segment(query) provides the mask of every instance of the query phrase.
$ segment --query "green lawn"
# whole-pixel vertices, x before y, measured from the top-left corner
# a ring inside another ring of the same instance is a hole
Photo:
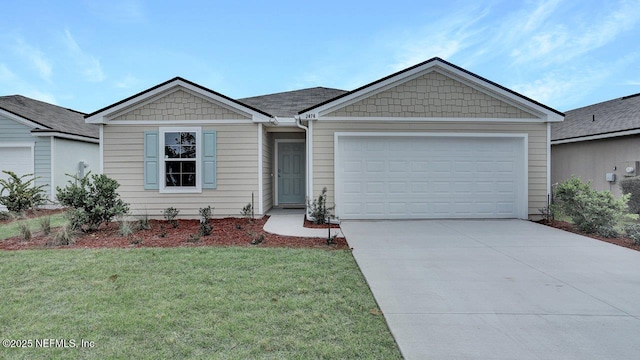
[[[42,217],[37,218],[27,219],[13,221],[9,223],[0,225],[0,240],[20,235],[19,227],[18,227],[20,223],[27,223],[33,234],[41,230],[39,221]],[[62,226],[66,219],[63,213],[58,213],[51,216],[51,228]]]
[[[4,339],[39,339],[74,339],[76,348],[0,349],[0,358],[113,359],[217,358],[224,359],[319,359],[399,359],[401,355],[350,252],[309,249],[201,247],[197,248],[13,251],[0,251],[0,292],[2,299],[0,310],[0,333]],[[93,348],[78,348],[82,339],[95,342]]]

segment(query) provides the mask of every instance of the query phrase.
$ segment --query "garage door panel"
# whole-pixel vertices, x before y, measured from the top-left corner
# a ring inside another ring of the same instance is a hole
[[[346,219],[372,219],[500,217],[518,218],[518,209],[522,209],[522,190],[526,185],[524,162],[524,145],[523,138],[423,137],[372,137],[363,136],[359,137],[338,137],[336,161],[336,199],[338,215]],[[346,150],[359,148],[368,150],[360,152]],[[372,148],[383,151],[370,152]]]

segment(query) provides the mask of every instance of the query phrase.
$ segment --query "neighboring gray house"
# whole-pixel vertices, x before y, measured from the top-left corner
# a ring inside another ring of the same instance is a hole
[[[200,207],[214,206],[216,216],[235,215],[255,196],[255,215],[261,215],[273,207],[304,206],[308,199],[317,197],[325,186],[328,190],[328,203],[336,205],[335,214],[342,219],[519,218],[539,215],[538,209],[545,206],[550,185],[549,150],[550,123],[563,120],[562,113],[441,59],[433,58],[348,92],[334,89],[315,88],[236,100],[178,76],[86,116],[86,122],[100,125],[102,171],[120,183],[119,193],[135,213],[158,217],[166,207],[173,206],[181,210],[181,216],[196,218]]]
[[[65,186],[69,178],[64,174],[81,174],[90,170],[94,173],[99,172],[99,127],[84,122],[84,114],[79,112],[18,95],[0,97],[0,170],[9,170],[21,175],[33,172],[37,178],[36,185],[47,185],[45,189],[48,197],[53,201],[56,186]],[[5,174],[0,172],[0,178],[7,178]]]
[[[552,183],[562,182],[574,175],[580,177],[584,181],[591,181],[594,188],[598,190],[609,190],[616,195],[622,195],[619,185],[620,180],[629,177],[639,175],[640,157],[640,93],[591,105],[566,112],[564,121],[559,123],[553,123],[551,129],[551,165]]]

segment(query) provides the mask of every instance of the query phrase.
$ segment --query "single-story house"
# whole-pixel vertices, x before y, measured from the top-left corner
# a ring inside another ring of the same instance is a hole
[[[551,146],[552,184],[561,182],[574,175],[580,177],[584,181],[591,181],[594,189],[601,190],[609,190],[618,197],[622,193],[618,183],[625,178],[640,175],[640,93],[567,111],[564,122],[552,124]]]
[[[56,186],[64,187],[70,178],[66,174],[82,175],[86,171],[98,172],[99,168],[99,126],[85,123],[83,113],[18,95],[0,97],[0,170],[8,170],[20,175],[32,173],[37,177],[35,185],[47,185],[44,189],[49,199],[54,200]],[[8,178],[6,174],[0,172],[0,178]]]
[[[324,88],[314,88],[242,99],[234,99],[179,77],[172,79],[87,115],[86,122],[100,125],[101,171],[120,182],[119,193],[135,212],[156,216],[168,206],[177,207],[185,217],[196,217],[199,208],[211,205],[218,216],[238,215],[242,207],[254,199],[255,213],[260,216],[273,207],[301,206],[327,188],[328,203],[336,205],[335,214],[342,219],[479,218],[527,218],[546,205],[550,184],[549,151],[550,123],[564,120],[562,113],[439,58],[434,58],[350,91]]]

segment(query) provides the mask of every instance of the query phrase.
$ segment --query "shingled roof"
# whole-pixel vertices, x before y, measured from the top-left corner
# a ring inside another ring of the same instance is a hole
[[[581,138],[585,137],[610,134],[612,136],[619,132],[640,129],[640,93],[619,98],[572,110],[566,112],[564,122],[551,123],[551,141],[558,141],[573,139],[577,141]]]
[[[281,117],[292,117],[302,110],[315,105],[345,94],[347,91],[338,89],[321,87],[315,87],[306,89],[277,93],[240,99],[238,101],[259,109],[273,115]]]
[[[43,128],[33,130],[34,132],[51,131],[72,135],[76,135],[98,139],[99,137],[99,127],[92,124],[86,124],[84,120],[84,113],[79,112],[22,96],[20,95],[0,96],[0,109],[4,110],[15,115],[38,124]]]

